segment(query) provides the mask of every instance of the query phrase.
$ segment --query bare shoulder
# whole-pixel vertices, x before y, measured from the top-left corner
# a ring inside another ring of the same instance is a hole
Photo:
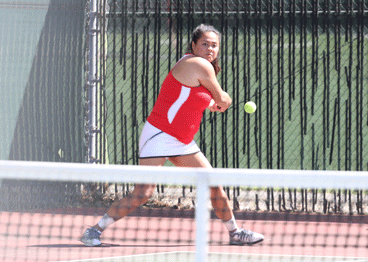
[[[188,64],[190,67],[194,67],[196,70],[200,69],[205,70],[212,70],[213,68],[210,62],[207,60],[201,57],[193,56],[188,58],[184,61],[183,62]]]
[[[195,87],[201,85],[203,79],[214,79],[216,78],[214,69],[211,63],[207,60],[201,57],[195,56],[189,56],[183,58],[176,64],[172,70],[172,74],[178,81],[184,85],[189,86]]]
[[[207,75],[215,72],[214,71],[212,64],[207,60],[201,57],[194,56],[190,56],[192,57],[185,58],[180,61],[173,69],[173,74],[175,75],[173,76],[181,74],[179,73],[187,74],[199,78],[204,75]]]

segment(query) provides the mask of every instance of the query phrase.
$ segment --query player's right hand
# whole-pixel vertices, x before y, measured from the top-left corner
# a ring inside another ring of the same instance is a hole
[[[230,96],[224,91],[223,91],[221,95],[220,101],[216,101],[217,103],[218,108],[219,106],[219,111],[221,112],[225,112],[230,106],[232,102],[232,100]]]

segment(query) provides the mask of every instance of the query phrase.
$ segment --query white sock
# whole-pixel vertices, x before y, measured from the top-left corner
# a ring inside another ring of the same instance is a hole
[[[236,224],[235,218],[233,215],[232,218],[229,220],[224,222],[225,225],[229,232],[231,232],[238,229],[237,222]]]
[[[107,215],[108,214],[104,214],[104,215],[98,223],[98,224],[102,230],[106,229],[107,227],[115,222],[115,220]]]

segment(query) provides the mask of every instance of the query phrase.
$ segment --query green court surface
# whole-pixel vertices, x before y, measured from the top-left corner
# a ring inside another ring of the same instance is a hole
[[[269,262],[280,262],[278,261],[293,262],[311,261],[320,262],[328,262],[351,261],[358,262],[368,261],[368,258],[339,257],[319,256],[310,256],[288,255],[277,255],[255,254],[243,254],[223,253],[219,253],[211,252],[208,256],[208,262],[248,261]],[[73,260],[68,262],[86,262],[91,261],[95,262],[99,261],[104,262],[115,262],[119,261],[124,262],[154,262],[158,261],[162,262],[166,261],[189,262],[195,262],[195,252],[164,252],[166,253],[161,253],[138,255],[113,257],[97,259],[93,259]]]

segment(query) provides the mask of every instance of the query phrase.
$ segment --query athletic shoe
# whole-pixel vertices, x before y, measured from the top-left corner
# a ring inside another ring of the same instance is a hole
[[[85,246],[91,247],[96,246],[100,246],[101,244],[100,238],[101,232],[95,228],[92,227],[87,229],[86,230],[80,240],[80,241],[84,243]]]
[[[248,230],[243,229],[239,229],[234,232],[235,233],[230,233],[230,245],[252,245],[260,242],[264,240],[264,236],[261,234],[253,232]]]

